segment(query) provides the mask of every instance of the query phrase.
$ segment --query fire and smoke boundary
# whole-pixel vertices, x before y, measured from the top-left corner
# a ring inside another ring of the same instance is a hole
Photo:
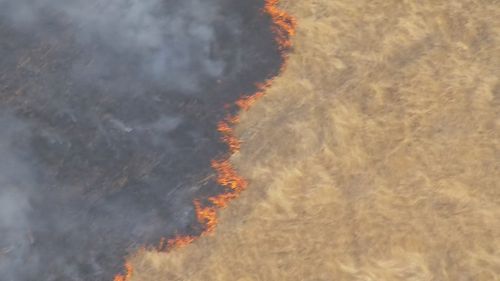
[[[190,244],[199,237],[214,233],[217,226],[217,211],[226,207],[230,201],[236,198],[246,189],[248,182],[236,172],[230,161],[231,156],[239,150],[242,143],[234,133],[234,129],[239,121],[239,112],[249,110],[256,101],[265,94],[267,89],[272,85],[274,78],[270,78],[262,82],[256,84],[257,88],[256,92],[252,94],[243,96],[234,103],[238,113],[234,114],[227,114],[225,118],[218,123],[217,129],[221,136],[221,141],[227,145],[229,152],[224,156],[219,159],[212,160],[211,165],[216,173],[216,182],[224,188],[224,192],[218,195],[209,197],[206,203],[197,199],[193,201],[197,220],[203,226],[203,230],[199,236],[179,236],[169,239],[162,239],[159,244],[154,250],[166,252],[183,247]],[[288,53],[292,47],[292,43],[291,39],[295,32],[297,23],[295,18],[279,7],[280,0],[266,0],[262,12],[267,15],[272,19],[272,24],[271,28],[274,35],[283,62],[277,76],[278,76],[285,70],[288,57]],[[131,264],[127,262],[124,266],[124,273],[116,275],[113,281],[126,281],[130,280],[133,274],[133,268]]]

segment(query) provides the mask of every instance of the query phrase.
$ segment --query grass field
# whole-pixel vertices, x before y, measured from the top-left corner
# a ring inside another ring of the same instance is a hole
[[[298,19],[298,28],[288,66],[264,97],[242,116],[236,132],[244,142],[240,151],[231,158],[241,175],[250,181],[249,189],[221,213],[220,223],[214,235],[201,238],[189,246],[167,253],[141,252],[130,259],[134,269],[133,281],[192,280],[265,280],[328,280],[391,281],[412,280],[489,281],[500,280],[500,28],[500,2],[493,0],[464,0],[446,1],[424,0],[364,0],[352,1],[330,0],[286,0],[280,5]]]

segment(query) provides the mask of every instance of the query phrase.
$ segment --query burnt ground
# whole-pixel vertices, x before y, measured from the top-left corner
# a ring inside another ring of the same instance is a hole
[[[135,47],[117,48],[99,36],[87,36],[82,41],[80,32],[72,18],[43,6],[35,27],[13,21],[4,14],[0,14],[0,150],[0,198],[2,215],[0,219],[0,274],[5,281],[34,281],[110,280],[121,269],[126,256],[142,245],[154,245],[161,238],[185,233],[196,234],[201,230],[194,216],[192,200],[222,191],[214,182],[209,161],[227,152],[220,140],[215,126],[225,115],[224,105],[234,102],[242,94],[255,90],[254,84],[277,72],[281,63],[270,30],[271,20],[260,12],[263,1],[209,0],[210,4],[220,8],[207,24],[214,31],[212,40],[202,48],[207,53],[198,59],[159,71],[145,72],[143,62],[149,53]],[[188,56],[198,57],[199,45],[174,37]],[[157,17],[174,17],[169,11],[182,1],[162,1],[164,10],[157,10]],[[202,71],[206,60],[218,62],[220,72]],[[168,48],[170,34],[166,34],[162,42]],[[185,75],[191,76],[184,83],[178,83]],[[14,1],[0,1],[0,7]]]

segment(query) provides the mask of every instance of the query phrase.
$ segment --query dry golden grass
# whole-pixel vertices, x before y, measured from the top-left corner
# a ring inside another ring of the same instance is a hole
[[[299,27],[288,68],[264,97],[249,112],[244,113],[237,131],[244,142],[242,150],[231,159],[242,175],[250,181],[249,189],[221,213],[220,224],[214,236],[201,238],[191,245],[169,253],[140,252],[131,260],[135,269],[133,281],[192,280],[346,280],[381,281],[419,280],[485,281],[500,280],[500,138],[500,2],[493,0],[377,0],[342,1],[338,0],[290,0],[281,5],[298,18]]]

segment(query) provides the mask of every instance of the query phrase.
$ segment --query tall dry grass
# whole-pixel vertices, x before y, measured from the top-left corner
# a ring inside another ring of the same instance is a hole
[[[295,47],[287,69],[262,100],[243,116],[237,131],[244,142],[241,152],[231,159],[240,173],[250,181],[249,189],[223,212],[215,236],[201,238],[191,245],[169,253],[140,252],[133,259],[135,281],[190,280],[383,280],[387,281],[416,280],[487,281],[500,280],[500,129],[500,2],[492,0],[364,0],[352,1],[330,0],[289,0],[282,6],[298,18],[299,28],[294,41]]]

